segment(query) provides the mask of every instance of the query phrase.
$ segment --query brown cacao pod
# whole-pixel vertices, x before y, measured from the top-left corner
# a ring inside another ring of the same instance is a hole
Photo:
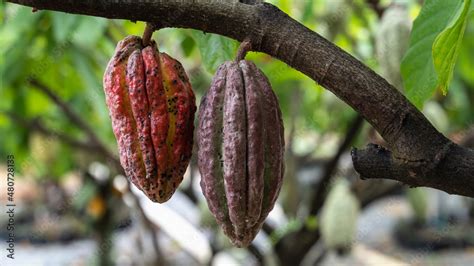
[[[129,180],[147,195],[153,201],[162,203],[170,198],[182,180],[192,153],[195,107],[195,97],[189,80],[181,64],[176,60],[164,53],[160,53],[153,41],[148,46],[143,47],[141,38],[136,36],[129,36],[118,43],[115,53],[108,65],[103,81],[107,104],[112,122],[113,131],[117,140],[121,163]]]
[[[260,229],[265,219],[273,207],[281,187],[284,170],[283,158],[284,148],[283,125],[278,101],[267,78],[251,61],[242,60],[238,62],[227,62],[220,66],[213,80],[210,88],[202,99],[198,115],[199,123],[197,135],[198,141],[198,164],[201,175],[201,186],[209,207],[214,216],[226,235],[230,238],[233,244],[241,247],[249,245]]]

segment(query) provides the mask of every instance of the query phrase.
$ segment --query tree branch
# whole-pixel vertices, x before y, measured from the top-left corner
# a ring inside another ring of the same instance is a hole
[[[77,140],[66,134],[61,133],[50,129],[44,126],[44,125],[39,118],[28,120],[12,112],[0,112],[3,113],[13,121],[19,124],[20,126],[32,131],[35,131],[45,136],[57,138],[66,144],[73,147],[87,151],[98,151],[98,147],[94,144],[88,142],[82,141]]]
[[[28,0],[8,0],[11,2],[42,9],[110,18],[152,22],[159,28],[170,27],[191,28],[219,34],[241,41],[247,38],[251,41],[253,50],[264,52],[277,58],[305,74],[335,94],[362,115],[382,136],[389,144],[391,152],[374,149],[369,146],[367,150],[354,150],[353,159],[356,170],[365,178],[385,178],[398,180],[413,186],[430,186],[452,193],[474,197],[474,152],[454,144],[437,131],[419,111],[398,91],[384,79],[359,61],[322,37],[291,18],[273,5],[256,1],[215,1],[207,0],[187,1],[177,0],[135,1],[120,1],[104,0],[100,1]],[[378,171],[373,171],[371,167],[377,167]],[[374,161],[384,164],[376,165]]]
[[[366,2],[373,10],[377,15],[379,18],[382,17],[382,16],[385,11],[385,10],[382,6],[381,8],[380,1],[378,0],[367,0]]]
[[[324,170],[319,181],[315,187],[313,195],[310,202],[310,215],[317,215],[319,211],[322,207],[326,198],[329,185],[343,153],[348,150],[351,144],[357,136],[364,123],[363,118],[358,114],[351,122],[351,123],[344,138],[332,159],[325,163]],[[283,265],[294,263],[295,264],[299,264],[304,256],[319,239],[320,235],[319,231],[313,231],[304,226],[297,231],[286,235],[276,244],[277,253]],[[296,244],[295,246],[295,240],[297,239]]]
[[[65,134],[64,134],[50,130],[41,123],[39,118],[29,121],[11,112],[5,112],[5,114],[25,127],[39,132],[47,136],[57,137],[66,144],[75,147],[94,153],[99,153],[121,173],[124,174],[119,160],[106,146],[87,123],[59,97],[49,88],[46,85],[35,79],[30,79],[29,82],[39,90],[49,97],[58,107],[62,109],[68,118],[80,129],[85,132],[88,137],[89,142],[81,142]],[[158,229],[156,227],[148,218],[145,214],[137,196],[131,190],[130,184],[127,182],[127,190],[136,203],[136,205],[141,215],[145,226],[153,235],[152,240],[154,249],[158,259],[161,260],[161,251],[159,247],[157,236]]]
[[[364,152],[359,152],[356,148],[352,152],[353,161],[356,171],[365,173],[364,178],[371,179],[385,178],[399,181],[413,187],[424,186],[430,187],[445,191],[451,194],[456,194],[469,196],[473,197],[474,193],[473,179],[474,151],[469,149],[464,148],[449,142],[445,148],[439,151],[439,155],[435,157],[435,161],[405,163],[401,160],[394,159],[393,155],[389,150],[377,145],[369,144]],[[420,169],[426,171],[426,173],[420,173],[409,166],[417,163],[424,165],[433,165],[430,167]]]
[[[311,203],[310,215],[317,215],[317,214],[323,205],[327,193],[328,187],[335,172],[339,163],[341,157],[343,153],[347,151],[354,140],[357,136],[364,123],[364,119],[358,114],[351,122],[345,137],[339,146],[336,153],[332,159],[326,163],[320,182],[317,185],[315,189],[315,193]]]
[[[100,149],[108,150],[102,143],[97,136],[92,128],[76,113],[72,110],[70,106],[61,99],[46,85],[40,81],[31,77],[28,82],[36,89],[43,93],[55,103],[65,114],[71,121],[75,125],[79,128],[83,130],[91,142],[95,145]]]

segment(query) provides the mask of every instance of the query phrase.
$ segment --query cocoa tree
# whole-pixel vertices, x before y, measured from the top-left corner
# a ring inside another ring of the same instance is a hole
[[[474,176],[474,151],[455,144],[436,130],[417,108],[383,78],[359,61],[330,42],[293,19],[273,5],[259,1],[171,1],[123,2],[107,1],[11,0],[10,2],[41,9],[109,18],[152,22],[159,28],[174,27],[198,29],[207,32],[219,34],[241,41],[248,39],[252,44],[253,50],[263,52],[279,59],[310,77],[315,81],[335,94],[354,109],[377,130],[387,143],[387,148],[376,145],[370,145],[363,150],[353,149],[352,157],[355,168],[362,178],[382,178],[396,180],[411,186],[424,186],[439,189],[449,193],[474,197],[474,187],[472,183]]]

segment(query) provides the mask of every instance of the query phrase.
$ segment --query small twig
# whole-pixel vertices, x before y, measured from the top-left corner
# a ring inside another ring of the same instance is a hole
[[[131,195],[135,202],[135,206],[137,207],[141,217],[142,217],[144,226],[151,232],[153,236],[152,239],[153,247],[155,251],[157,259],[159,260],[157,265],[163,265],[164,263],[163,259],[164,257],[159,247],[159,245],[157,237],[158,233],[158,229],[156,228],[154,223],[147,217],[143,208],[140,203],[140,199],[139,198],[136,194],[132,192],[131,188],[130,183],[127,183],[127,190],[129,195]]]
[[[142,43],[145,47],[149,45],[154,31],[155,31],[156,27],[153,23],[147,22],[146,25],[142,38]]]
[[[56,137],[63,142],[68,145],[79,148],[83,150],[88,151],[92,153],[99,153],[110,161],[116,166],[119,165],[119,171],[121,171],[120,164],[117,158],[110,153],[105,153],[94,144],[87,142],[83,142],[76,140],[70,136],[53,131],[47,128],[41,123],[39,118],[34,119],[29,121],[23,118],[12,112],[2,111],[5,115],[19,124],[24,127],[31,130],[36,131],[46,136]],[[135,200],[138,207],[140,213],[143,217],[145,226],[152,232],[155,237],[152,238],[154,248],[159,258],[161,257],[158,243],[156,237],[157,232],[152,223],[146,216],[140,204],[139,205],[139,200],[134,193],[132,193],[130,189],[130,184],[127,187],[130,193]]]
[[[37,89],[43,93],[51,99],[71,120],[76,126],[82,129],[93,142],[97,143],[99,141],[94,132],[92,128],[86,123],[72,110],[70,106],[66,103],[59,97],[46,85],[37,79],[31,78],[29,82],[33,87]]]
[[[237,62],[243,60],[248,52],[252,50],[252,47],[250,39],[245,39],[240,45],[238,50],[237,53],[235,61]]]
[[[257,265],[265,265],[265,258],[261,251],[258,248],[258,247],[253,244],[252,244],[246,249],[253,255],[257,261]]]
[[[325,167],[321,180],[318,184],[313,198],[311,201],[310,214],[315,216],[321,208],[323,204],[326,197],[327,187],[330,183],[332,177],[336,169],[341,156],[348,149],[362,127],[364,121],[363,117],[359,114],[356,115],[350,126],[345,138],[339,147],[336,153],[331,161],[329,161]]]
[[[74,125],[85,132],[90,142],[96,146],[98,150],[108,158],[114,158],[113,162],[118,164],[120,170],[120,163],[118,163],[118,160],[108,148],[103,144],[95,133],[93,129],[66,103],[59,97],[46,85],[40,81],[30,77],[29,82],[33,87],[37,89],[43,93],[51,99],[59,108],[63,110],[64,114],[71,120]]]
[[[67,144],[73,147],[76,147],[83,150],[88,151],[97,151],[98,147],[94,144],[89,142],[85,142],[77,140],[65,134],[60,133],[47,128],[43,124],[39,118],[37,118],[30,120],[23,118],[16,114],[12,112],[4,112],[0,112],[3,113],[12,120],[19,124],[21,126],[27,129],[32,131],[36,131],[45,136],[57,138]]]
[[[123,171],[123,170],[119,161],[113,153],[108,150],[88,124],[78,115],[63,101],[51,90],[45,85],[35,79],[31,79],[30,82],[33,85],[38,89],[44,93],[57,105],[65,112],[66,116],[70,118],[72,122],[82,130],[88,135],[89,139],[95,146],[94,152],[98,152],[104,156],[108,161],[112,162],[119,171]],[[144,218],[145,224],[154,235],[153,239],[153,243],[156,253],[160,257],[160,252],[156,238],[156,232],[154,227],[153,229],[152,223],[145,215],[138,201],[138,198],[136,198],[138,207]],[[135,196],[131,191],[130,193]],[[130,186],[127,187],[130,189]]]
[[[276,244],[276,248],[281,264],[285,265],[291,262],[298,264],[303,257],[320,238],[320,231],[313,231],[304,226],[300,230],[286,235]],[[357,135],[363,124],[363,118],[359,113],[351,124],[345,138],[340,145],[335,155],[327,164],[324,169],[324,172],[320,181],[315,189],[315,193],[311,200],[310,215],[315,215],[323,205],[326,196],[327,188],[336,169],[340,158],[342,155],[349,147]],[[295,240],[298,244],[297,245],[293,244]]]
[[[380,19],[386,10],[380,5],[380,1],[378,0],[367,0],[368,5],[370,6],[377,15]]]
[[[275,232],[276,228],[275,228],[270,224],[267,222],[265,222],[262,227],[262,229],[266,234],[270,236]]]

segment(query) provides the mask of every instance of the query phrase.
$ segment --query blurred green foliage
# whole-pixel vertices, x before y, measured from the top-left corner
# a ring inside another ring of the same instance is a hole
[[[451,1],[435,0],[428,0],[423,6],[417,19],[414,21],[413,30],[410,40],[410,47],[402,63],[402,73],[405,83],[408,98],[417,106],[421,108],[426,100],[430,98],[436,88],[446,94],[450,83],[452,79],[453,72],[458,56],[468,18],[468,8],[470,4],[470,0],[455,0]],[[432,20],[435,16],[436,20]]]
[[[85,120],[104,143],[116,152],[116,148],[102,88],[102,75],[118,41],[128,35],[142,35],[145,23],[106,19],[45,11],[32,12],[30,8],[4,3],[0,7],[0,17],[3,22],[0,28],[0,75],[1,79],[0,98],[0,156],[4,159],[6,154],[14,154],[18,160],[19,171],[39,177],[59,177],[69,170],[80,167],[93,160],[102,160],[94,152],[81,150],[67,145],[58,138],[44,135],[33,127],[25,127],[24,122],[39,122],[51,132],[57,132],[79,140],[87,140],[84,132],[71,122],[61,109],[30,83],[30,79],[36,79],[45,85]],[[287,136],[294,125],[294,149],[296,154],[309,153],[327,157],[334,153],[333,142],[325,140],[339,140],[356,113],[330,92],[323,89],[312,80],[283,63],[264,54],[251,52],[247,57],[258,65],[268,77],[279,98],[283,113]],[[375,33],[380,18],[364,0],[346,1],[269,0],[309,28],[318,32],[377,71],[379,65],[374,50]],[[160,49],[181,61],[186,70],[195,89],[198,101],[209,85],[214,71],[222,62],[233,58],[237,45],[235,41],[216,35],[188,29],[163,29],[153,35]],[[443,98],[436,96],[430,100],[442,108],[436,108],[450,119],[446,133],[467,128],[474,120],[474,64],[474,26],[471,18],[461,45],[459,58],[449,95]],[[404,1],[409,3],[410,13],[414,19],[421,6],[415,1]],[[367,142],[366,137],[361,136],[357,145],[362,145]],[[382,1],[382,7],[387,7],[391,1]]]

